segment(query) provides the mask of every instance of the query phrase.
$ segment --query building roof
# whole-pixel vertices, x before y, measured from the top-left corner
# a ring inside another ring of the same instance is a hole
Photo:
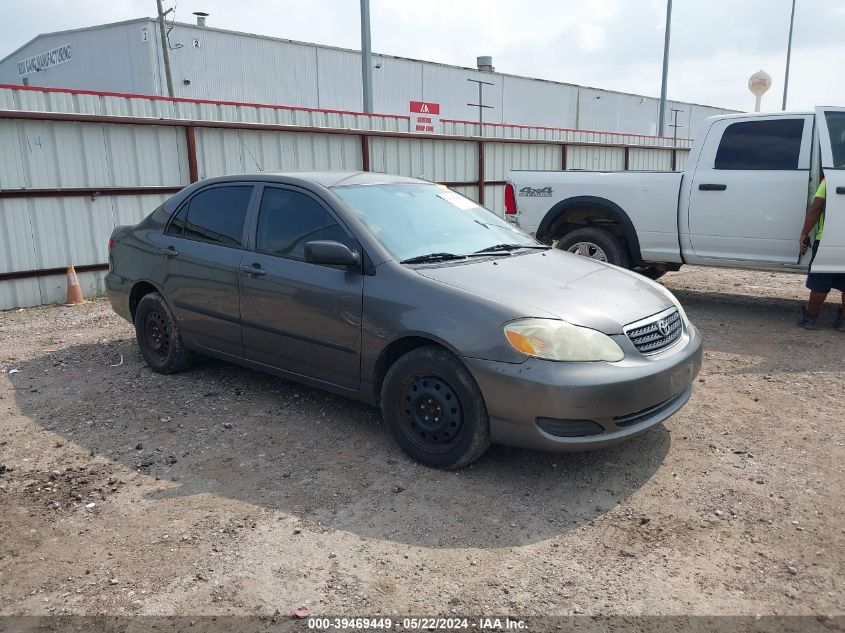
[[[168,24],[182,27],[197,28],[250,38],[317,47],[325,49],[358,54],[359,50],[309,42],[207,26],[199,26],[193,23],[175,22],[169,22]],[[73,29],[40,34],[34,37],[8,55],[0,59],[1,64],[40,38],[50,36],[81,32],[145,22],[153,22],[157,20],[149,18],[140,18]],[[487,73],[488,74],[540,82],[550,84],[598,91],[626,96],[654,99],[658,97],[584,85],[499,72]],[[476,68],[373,52],[374,57],[421,63],[466,71],[481,72]],[[670,102],[681,103],[696,106],[719,109],[729,112],[734,111],[728,108],[684,101],[670,100]]]

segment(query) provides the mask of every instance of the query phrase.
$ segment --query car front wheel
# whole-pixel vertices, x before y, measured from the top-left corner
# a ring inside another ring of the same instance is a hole
[[[490,445],[489,421],[485,404],[477,384],[465,366],[452,354],[438,347],[426,346],[409,352],[397,360],[388,371],[382,387],[381,406],[385,422],[395,440],[410,456],[423,463],[437,468],[454,469],[460,468],[478,459]]]
[[[186,368],[192,360],[192,353],[184,345],[176,320],[160,293],[149,293],[141,298],[135,311],[135,322],[136,338],[142,355],[147,363],[154,371],[165,374],[174,373]]]

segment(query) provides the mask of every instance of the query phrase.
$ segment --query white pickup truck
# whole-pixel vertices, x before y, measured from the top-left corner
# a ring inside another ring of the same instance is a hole
[[[823,238],[813,265],[813,272],[845,272],[845,108],[820,107],[813,113],[741,114],[709,118],[699,133],[682,172],[508,171],[505,198],[505,218],[540,240],[563,249],[643,272],[653,278],[687,264],[794,272],[807,272],[813,252],[800,255],[799,237],[807,208],[824,173],[828,200]]]

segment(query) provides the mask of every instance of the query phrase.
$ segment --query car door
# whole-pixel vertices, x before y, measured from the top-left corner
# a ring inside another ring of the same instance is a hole
[[[816,109],[816,114],[821,150],[821,162],[826,181],[826,199],[824,228],[818,251],[811,267],[812,272],[825,273],[845,273],[845,108],[836,108],[824,107]]]
[[[318,240],[339,241],[360,252],[360,246],[323,201],[301,188],[268,185],[263,188],[257,211],[253,214],[251,250],[244,259],[241,283],[241,306],[245,354],[248,359],[265,365],[350,389],[358,388],[360,380],[360,356],[363,280],[362,271],[305,262],[304,249],[308,242]]]
[[[729,118],[717,122],[710,129],[693,176],[688,209],[691,246],[696,256],[702,259],[759,262],[797,266],[800,259],[800,250],[797,238],[802,226],[810,192],[810,164],[814,118],[809,115],[743,118]]]
[[[241,261],[244,254],[245,223],[255,186],[246,182],[208,186],[197,192],[180,207],[166,228],[157,253],[166,260],[166,273],[163,284],[163,291],[185,335],[197,346],[237,357],[243,356],[240,320],[239,290]]]

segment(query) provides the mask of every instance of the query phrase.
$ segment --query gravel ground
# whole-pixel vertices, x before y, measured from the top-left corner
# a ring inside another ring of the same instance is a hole
[[[477,464],[458,472],[433,471],[411,461],[385,436],[377,410],[318,391],[208,359],[173,377],[154,374],[141,361],[130,326],[114,315],[104,299],[78,307],[44,307],[0,314],[0,614],[284,614],[303,605],[317,615],[494,613],[535,614],[844,614],[845,610],[845,516],[842,384],[845,377],[845,336],[828,328],[806,333],[793,325],[805,294],[801,277],[691,268],[665,276],[706,338],[705,364],[690,404],[667,423],[620,447],[592,453],[553,455],[494,446]],[[832,321],[836,307],[830,304],[821,320]]]

